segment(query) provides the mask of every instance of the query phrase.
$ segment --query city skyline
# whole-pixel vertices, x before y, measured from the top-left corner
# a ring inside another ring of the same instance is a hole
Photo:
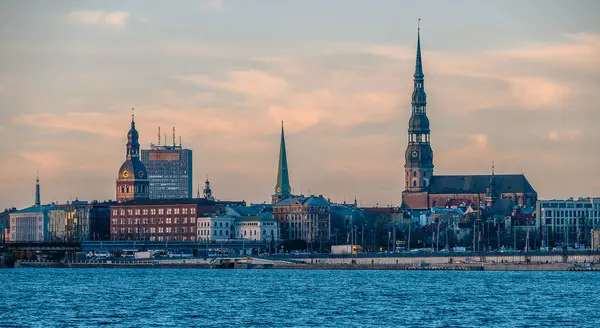
[[[489,174],[494,160],[498,173],[519,173],[524,170],[542,199],[590,196],[599,190],[600,153],[595,152],[600,135],[593,123],[600,121],[600,113],[594,108],[600,100],[595,91],[600,83],[600,28],[592,15],[600,5],[591,1],[574,8],[559,2],[543,2],[548,11],[540,16],[532,2],[521,6],[520,16],[509,10],[510,2],[495,6],[465,1],[454,4],[466,9],[456,17],[443,17],[445,3],[437,2],[406,8],[390,1],[376,7],[351,1],[343,15],[336,15],[335,2],[312,6],[269,3],[276,14],[269,22],[290,22],[275,30],[259,21],[247,30],[228,30],[225,25],[237,19],[249,23],[261,8],[238,1],[211,1],[180,4],[163,13],[158,2],[106,2],[102,4],[77,2],[77,8],[70,5],[52,6],[37,2],[1,5],[0,60],[7,64],[0,74],[0,136],[15,141],[2,144],[0,207],[31,205],[33,200],[36,171],[40,171],[43,202],[83,199],[114,199],[114,185],[129,125],[129,108],[134,107],[142,150],[155,140],[157,126],[176,126],[185,147],[194,150],[194,170],[199,177],[209,174],[216,198],[268,202],[276,181],[281,119],[285,122],[288,163],[293,193],[321,194],[334,200],[352,202],[355,196],[364,204],[399,205],[404,187],[404,153],[414,67],[417,17],[421,17],[421,43],[436,170],[449,174]],[[310,16],[311,10],[320,10],[323,17]],[[479,28],[473,29],[463,22],[467,18]],[[496,25],[504,21],[504,31]],[[182,23],[172,22],[176,15]],[[573,15],[560,16],[566,10]]]

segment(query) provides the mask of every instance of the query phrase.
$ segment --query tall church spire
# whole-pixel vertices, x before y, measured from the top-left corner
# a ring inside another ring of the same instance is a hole
[[[273,196],[273,202],[276,202],[282,199],[289,197],[291,193],[291,186],[290,186],[288,170],[286,149],[283,124],[282,120],[281,133],[280,150],[278,167],[277,180],[275,188],[275,193]]]
[[[424,77],[422,63],[420,36],[420,25],[418,29],[416,58],[414,78],[414,89],[412,95],[412,113],[409,121],[408,136],[408,144],[405,153],[405,190],[409,192],[421,192],[427,190],[430,181],[433,175],[433,153],[430,144],[430,127],[429,120],[426,114],[426,95],[424,87]]]
[[[424,77],[422,66],[421,48],[420,43],[420,25],[419,23],[418,30],[417,50],[416,61],[415,73],[414,76],[415,80],[417,79],[421,79],[421,81]],[[420,17],[417,22],[420,23]]]
[[[35,206],[39,206],[41,205],[40,196],[40,192],[39,175],[39,171],[36,178],[36,185],[35,202]]]

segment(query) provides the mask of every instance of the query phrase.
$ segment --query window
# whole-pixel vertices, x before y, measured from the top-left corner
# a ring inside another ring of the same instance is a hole
[[[127,212],[128,215],[133,215],[133,210],[132,209],[128,209]]]
[[[171,227],[166,227],[166,232],[169,233],[171,232]]]
[[[183,224],[187,224],[187,218],[183,217],[185,218],[182,218],[182,222]]]
[[[174,214],[180,214],[180,209],[179,208],[175,208],[174,210]]]
[[[416,180],[414,180],[413,183],[413,187],[416,187]]]
[[[125,215],[125,210],[123,209],[120,210],[120,215]]]
[[[195,214],[196,212],[195,208],[191,208],[190,211],[191,214]]]
[[[171,208],[167,208],[166,214],[168,214],[166,215],[172,214],[172,209]]]
[[[163,227],[159,227],[158,230],[159,233],[162,233],[163,231]]]
[[[141,215],[141,210],[140,209],[136,209],[135,211],[135,215]]]
[[[413,171],[413,177],[416,177],[416,171]]]
[[[142,213],[144,214],[142,215],[148,215],[148,209],[143,209]]]
[[[151,215],[156,215],[156,209],[151,209],[150,211]]]
[[[164,209],[162,208],[161,207],[158,211],[159,214],[162,215],[164,214]]]
[[[112,224],[117,224],[117,219],[112,219]]]
[[[182,210],[182,214],[188,214],[188,209],[187,208],[183,208]]]
[[[113,210],[112,213],[113,216],[116,216],[117,214],[117,210]]]
[[[166,218],[166,224],[171,224],[171,218]]]

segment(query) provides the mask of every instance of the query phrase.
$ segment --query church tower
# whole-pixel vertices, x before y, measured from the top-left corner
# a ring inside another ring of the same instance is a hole
[[[214,198],[212,194],[212,190],[210,186],[210,183],[207,176],[205,181],[205,185],[203,191],[203,195],[205,199],[212,201],[214,200]]]
[[[41,207],[40,196],[39,172],[36,178],[36,184],[35,201],[35,206],[39,207],[40,205]]]
[[[272,203],[274,204],[278,202],[291,196],[291,188],[289,180],[288,168],[287,163],[287,158],[283,126],[283,122],[282,120],[281,134],[280,149],[278,169],[276,186],[275,187],[275,192],[272,196]]]
[[[422,63],[420,41],[420,26],[418,32],[416,63],[414,78],[414,90],[412,96],[412,113],[409,121],[408,134],[408,145],[405,152],[405,190],[409,192],[417,192],[426,191],[433,174],[433,153],[430,144],[430,132],[429,121],[426,114],[426,94],[424,88],[424,77]]]
[[[140,160],[140,152],[139,135],[135,127],[134,117],[132,108],[132,116],[131,127],[127,135],[128,141],[126,148],[126,160],[120,167],[116,184],[116,198],[119,203],[127,201],[149,199],[149,182],[146,169],[144,165]]]

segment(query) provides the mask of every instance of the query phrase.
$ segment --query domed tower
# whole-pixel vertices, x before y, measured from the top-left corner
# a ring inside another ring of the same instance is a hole
[[[134,117],[132,108],[132,116],[131,127],[127,135],[128,141],[127,143],[126,160],[121,166],[118,173],[118,177],[116,181],[116,192],[117,202],[122,202],[134,200],[149,199],[149,183],[145,166],[140,160],[140,152],[139,135],[135,127]]]
[[[412,96],[412,114],[409,121],[408,136],[408,145],[405,152],[405,189],[410,192],[418,192],[425,191],[433,174],[433,153],[430,144],[430,130],[429,121],[426,114],[426,94],[424,88],[424,77],[422,65],[420,42],[420,28],[418,28],[418,36],[416,62],[416,66],[414,76],[414,90]]]

